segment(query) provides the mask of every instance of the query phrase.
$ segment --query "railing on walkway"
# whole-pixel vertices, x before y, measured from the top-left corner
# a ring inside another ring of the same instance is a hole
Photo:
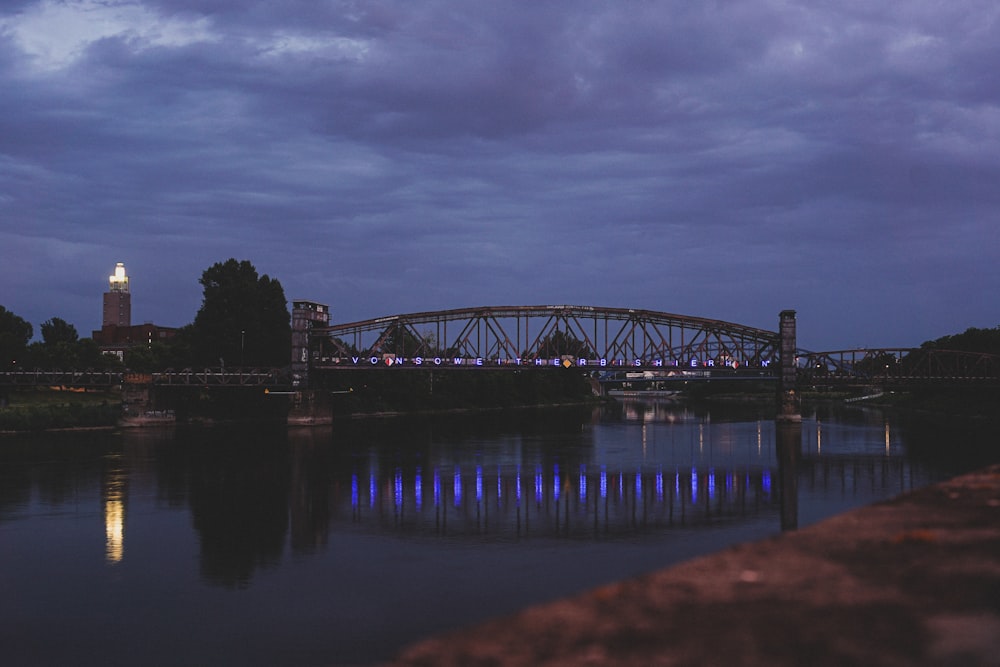
[[[137,373],[125,370],[46,370],[12,371],[0,372],[0,386],[15,388],[43,386],[85,388],[108,388],[125,384],[138,385],[179,386],[283,386],[290,383],[286,370],[274,368],[216,368],[170,370],[152,373]]]

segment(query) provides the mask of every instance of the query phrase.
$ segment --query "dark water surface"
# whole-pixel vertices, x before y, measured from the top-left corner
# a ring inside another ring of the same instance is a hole
[[[403,645],[426,636],[772,534],[910,490],[983,464],[983,459],[956,454],[955,442],[967,445],[994,438],[996,432],[959,423],[916,423],[861,409],[806,415],[800,430],[784,431],[763,410],[629,403],[614,409],[529,412],[498,415],[355,421],[323,429],[296,430],[231,427],[5,437],[0,440],[0,665],[314,665],[367,664],[388,658]]]

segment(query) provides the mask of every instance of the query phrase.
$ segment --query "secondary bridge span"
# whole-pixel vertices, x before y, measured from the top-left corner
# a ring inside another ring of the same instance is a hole
[[[798,380],[800,384],[866,384],[887,387],[903,387],[915,385],[1000,386],[1000,355],[976,352],[930,348],[868,348],[818,352],[799,351],[797,356]]]
[[[314,367],[394,364],[451,366],[472,363],[479,365],[564,364],[645,367],[769,367],[779,356],[779,335],[775,332],[724,321],[649,310],[567,305],[541,306],[492,306],[401,314],[311,329],[310,345]]]

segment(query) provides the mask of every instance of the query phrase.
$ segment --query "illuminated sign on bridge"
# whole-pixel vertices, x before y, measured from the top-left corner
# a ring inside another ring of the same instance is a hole
[[[401,367],[405,366],[420,367],[550,367],[610,369],[621,368],[685,369],[722,368],[738,369],[742,367],[769,368],[772,360],[763,359],[757,366],[735,360],[728,360],[718,363],[713,359],[702,360],[695,358],[684,361],[677,359],[598,359],[577,358],[568,355],[563,357],[526,359],[518,358],[504,358],[486,359],[481,357],[471,358],[460,357],[446,358],[439,356],[425,358],[421,356],[409,358],[386,354],[381,356],[338,358],[321,358],[316,365],[321,367],[328,366],[348,365],[358,367]]]

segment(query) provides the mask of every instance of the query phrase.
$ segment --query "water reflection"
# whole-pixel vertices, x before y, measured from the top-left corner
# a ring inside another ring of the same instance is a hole
[[[214,443],[203,443],[199,451],[189,450],[191,479],[189,500],[194,528],[200,540],[201,569],[204,577],[227,586],[246,586],[257,568],[272,568],[281,561],[290,524],[296,524],[299,543],[312,544],[321,540],[325,522],[315,520],[314,511],[322,494],[322,488],[310,483],[310,479],[300,479],[294,495],[298,502],[296,517],[292,522],[292,461],[286,443],[279,439],[265,439],[244,432],[238,441],[220,440]],[[298,455],[308,457],[308,451]]]
[[[772,469],[762,467],[718,468],[618,469],[599,464],[591,466],[582,463],[574,475],[565,475],[557,462],[545,467],[536,463],[528,473],[521,466],[484,468],[481,464],[432,469],[430,481],[419,470],[405,476],[401,468],[382,476],[366,471],[352,472],[349,494],[332,497],[331,519],[349,516],[356,528],[404,532],[408,535],[470,536],[508,538],[557,536],[606,537],[674,526],[693,526],[725,520],[777,513],[779,496],[772,487]],[[371,479],[364,494],[359,492],[360,479]],[[433,500],[429,507],[421,501],[425,494]],[[446,473],[452,484],[442,485],[440,481]],[[525,488],[531,488],[531,496],[525,497]]]
[[[104,559],[109,564],[121,564],[126,554],[128,504],[135,492],[173,510],[190,512],[203,579],[228,587],[247,587],[257,572],[278,566],[288,554],[318,554],[327,550],[332,534],[381,534],[405,540],[465,540],[471,543],[546,540],[632,541],[652,538],[674,529],[688,530],[763,521],[777,529],[792,529],[829,511],[814,509],[821,504],[850,506],[892,495],[930,481],[932,474],[902,454],[908,449],[919,449],[919,430],[902,428],[880,413],[855,411],[847,418],[824,414],[807,415],[802,425],[777,426],[752,408],[718,411],[667,404],[626,403],[598,413],[497,419],[450,418],[384,422],[355,422],[336,428],[296,432],[225,429],[126,433],[123,441],[92,440],[92,449],[48,440],[43,449],[6,447],[0,456],[0,522],[40,507],[80,507],[90,488],[97,490],[104,523]]]
[[[779,487],[781,526],[781,530],[793,530],[797,528],[799,519],[798,504],[799,497],[798,488],[798,475],[799,463],[802,452],[802,428],[801,423],[782,423],[777,425],[776,432],[776,445],[779,475]]]
[[[112,564],[120,562],[124,554],[125,508],[127,472],[121,464],[121,454],[116,454],[108,457],[108,467],[105,471],[102,482],[102,498],[104,513],[105,535],[105,558],[107,562]]]

